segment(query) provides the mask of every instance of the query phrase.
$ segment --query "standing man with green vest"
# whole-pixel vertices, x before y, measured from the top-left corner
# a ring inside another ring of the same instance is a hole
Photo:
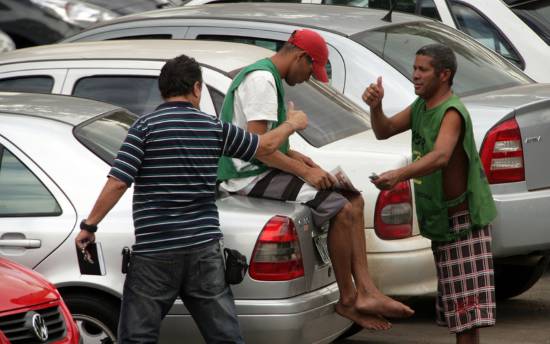
[[[249,196],[304,203],[312,209],[314,223],[318,226],[330,220],[328,247],[340,293],[340,299],[336,306],[336,312],[366,328],[380,330],[388,329],[392,325],[382,317],[405,317],[414,314],[410,308],[382,294],[376,287],[368,274],[365,250],[366,243],[363,214],[364,202],[359,194],[344,195],[330,190],[336,180],[308,157],[290,148],[287,141],[274,153],[245,164],[237,159],[221,158],[217,178],[221,181],[220,188],[225,191]],[[233,123],[253,133],[264,133],[277,127],[286,120],[283,80],[291,86],[307,81],[312,74],[321,82],[329,82],[325,66],[328,60],[328,48],[323,38],[311,29],[296,30],[278,53],[269,58],[263,59],[245,68],[236,76],[228,90],[221,112],[221,121]]]
[[[440,44],[432,44],[423,47],[417,51],[414,64],[413,81],[418,98],[408,107],[390,118],[386,117],[382,109],[382,100],[384,93],[381,77],[364,91],[363,100],[370,106],[372,126],[377,139],[385,139],[412,128],[412,163],[402,168],[383,173],[372,182],[380,189],[390,189],[399,182],[413,179],[417,214],[421,234],[431,240],[438,277],[438,294],[436,306],[438,325],[447,326],[451,333],[456,333],[457,343],[479,343],[479,328],[495,325],[495,304],[493,267],[491,245],[491,221],[496,217],[496,210],[489,186],[483,170],[474,140],[471,119],[464,105],[451,89],[453,78],[457,69],[456,57],[450,48]]]

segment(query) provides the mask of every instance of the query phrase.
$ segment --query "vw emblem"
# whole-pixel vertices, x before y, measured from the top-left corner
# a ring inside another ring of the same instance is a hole
[[[32,319],[31,319],[33,331],[36,337],[42,342],[46,342],[48,338],[48,329],[44,320],[40,314],[36,313],[32,316]]]

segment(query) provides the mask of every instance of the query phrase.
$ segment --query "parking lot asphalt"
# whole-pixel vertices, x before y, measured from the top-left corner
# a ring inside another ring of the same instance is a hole
[[[481,344],[550,344],[550,269],[534,287],[525,293],[517,297],[497,303],[497,316],[496,327],[481,329]],[[409,320],[392,321],[394,328],[385,332],[373,332],[365,330],[348,339],[334,342],[340,344],[421,344],[427,343],[434,344],[448,344],[455,343],[455,337],[444,328],[436,326],[434,320],[434,297],[421,297],[410,299],[406,301],[417,313]]]

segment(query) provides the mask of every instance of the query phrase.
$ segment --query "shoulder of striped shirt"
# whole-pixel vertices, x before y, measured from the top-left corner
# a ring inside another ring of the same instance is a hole
[[[176,107],[171,107],[155,111],[141,117],[146,122],[159,117],[164,116],[178,114],[184,114],[197,115],[205,117],[210,120],[215,121],[220,121],[215,115],[211,115],[207,113],[201,111],[194,108],[187,108],[183,109]]]

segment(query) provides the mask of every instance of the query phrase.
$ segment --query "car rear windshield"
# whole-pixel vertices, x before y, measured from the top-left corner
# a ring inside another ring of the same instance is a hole
[[[366,31],[354,35],[350,38],[366,47],[375,53],[412,81],[412,72],[416,51],[424,45],[436,43],[444,44],[452,48],[457,58],[458,69],[454,78],[453,89],[457,95],[462,96],[515,86],[533,82],[525,74],[497,54],[485,48],[474,40],[462,33],[435,22],[426,22],[424,23],[410,23],[388,26]]]
[[[363,110],[347,98],[330,86],[313,80],[291,87],[284,83],[286,100],[294,102],[296,108],[304,111],[308,116],[308,127],[299,133],[303,138],[312,145],[316,147],[321,147],[330,143],[370,129],[369,115]]]
[[[532,29],[536,33],[544,40],[547,45],[550,45],[550,0],[542,0],[540,1],[533,1],[519,4],[512,7],[512,11]]]
[[[128,130],[138,117],[134,114],[118,110],[114,112],[103,115],[92,119],[81,124],[74,129],[74,135],[80,142],[95,154],[110,165],[112,164],[119,150],[122,143],[126,137]]]

